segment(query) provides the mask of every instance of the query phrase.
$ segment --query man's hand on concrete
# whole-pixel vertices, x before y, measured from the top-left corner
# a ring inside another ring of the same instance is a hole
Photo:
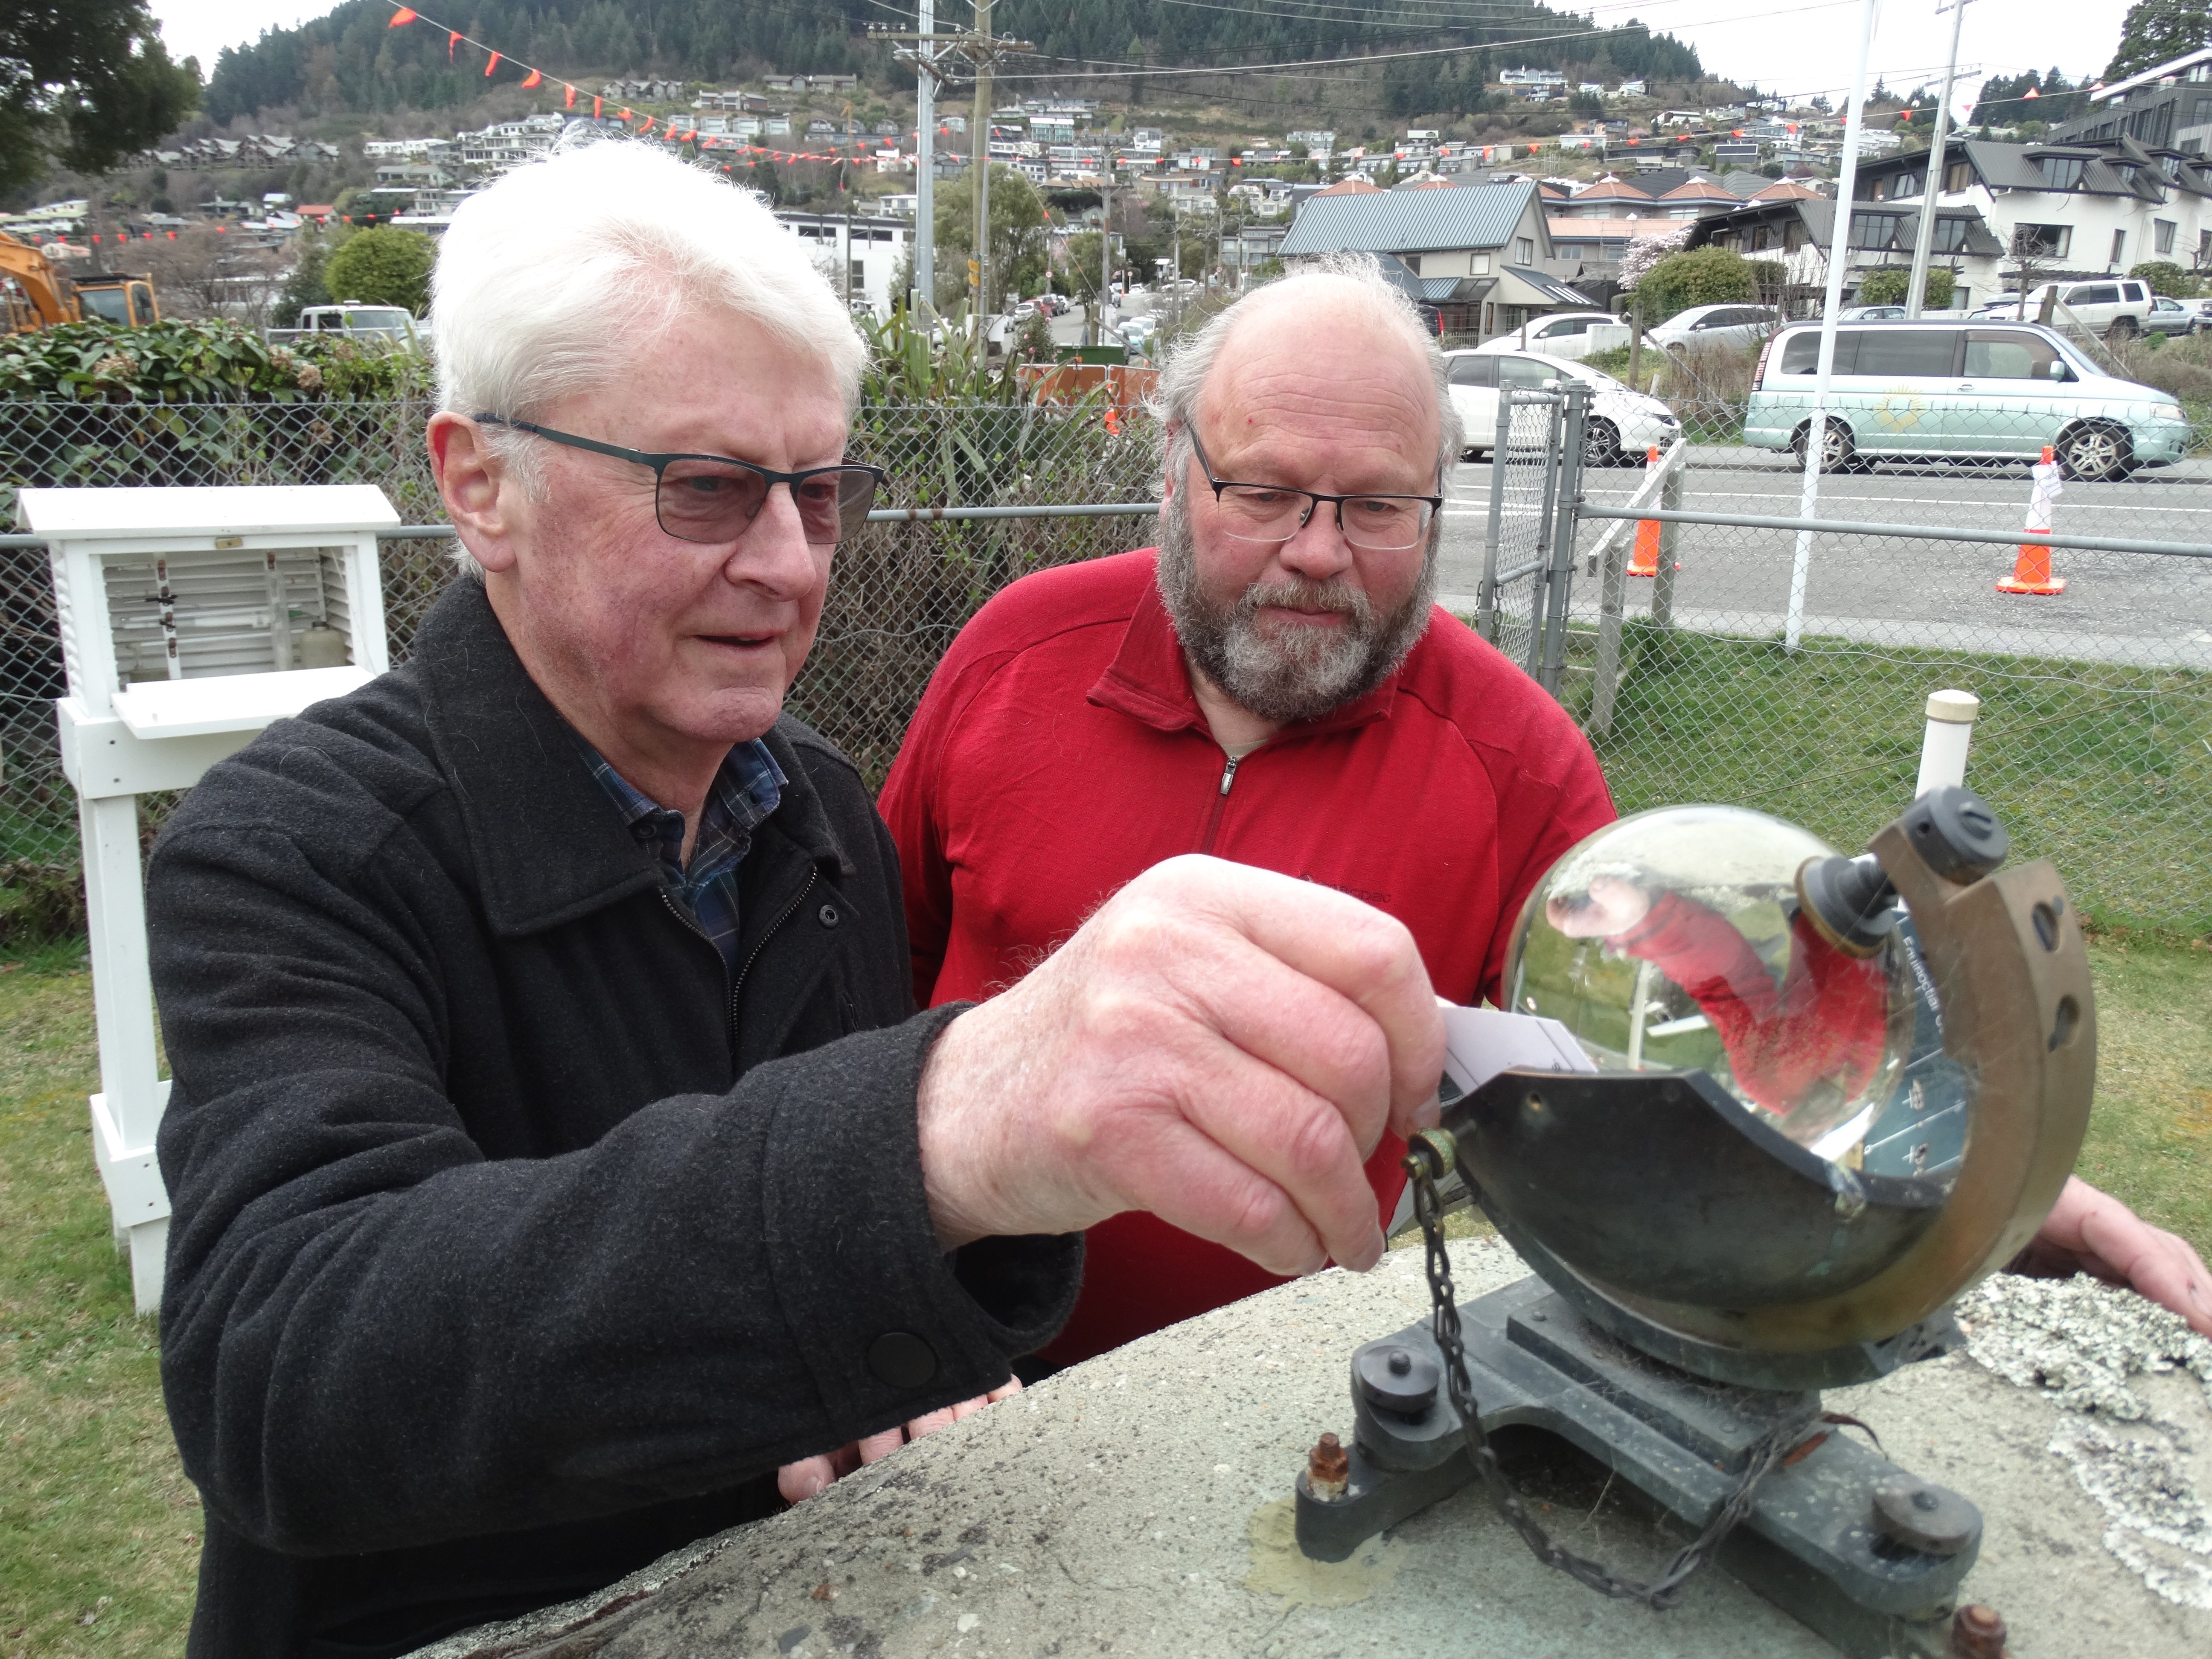
[[[1006,1383],[988,1393],[925,1415],[899,1429],[896,1427],[848,1444],[835,1452],[809,1457],[782,1467],[777,1475],[778,1492],[787,1504],[795,1504],[818,1493],[836,1480],[862,1466],[878,1461],[908,1443],[971,1415],[986,1406],[1022,1392],[1020,1379],[1011,1376]]]
[[[958,1018],[939,1039],[922,1076],[918,1109],[923,1173],[939,1238],[948,1250],[983,1236],[1074,1232],[1125,1210],[1144,1210],[1283,1274],[1316,1271],[1330,1260],[1362,1271],[1380,1259],[1384,1243],[1363,1163],[1387,1127],[1406,1133],[1433,1097],[1443,1056],[1443,1023],[1413,937],[1397,920],[1333,890],[1248,866],[1191,855],[1156,865],[1110,898],[1062,948],[1011,990]]]
[[[2037,1237],[2016,1266],[2017,1270],[2041,1276],[2065,1276],[2080,1270],[2111,1283],[2129,1285],[2150,1300],[2180,1315],[2197,1333],[2212,1337],[2212,1275],[2196,1250],[2183,1238],[2143,1222],[2123,1204],[2076,1177],[2070,1177]]]

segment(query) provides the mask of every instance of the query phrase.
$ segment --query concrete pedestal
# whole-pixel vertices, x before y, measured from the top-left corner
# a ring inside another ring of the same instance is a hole
[[[1817,1637],[1718,1571],[1708,1571],[1667,1614],[1602,1599],[1539,1565],[1472,1488],[1330,1566],[1307,1562],[1291,1542],[1291,1483],[1322,1430],[1350,1431],[1347,1363],[1353,1347],[1421,1316],[1427,1303],[1417,1249],[1363,1276],[1331,1272],[1209,1315],[1088,1363],[900,1452],[781,1516],[707,1541],[586,1602],[447,1640],[418,1659],[673,1659],[685,1656],[1142,1655],[1340,1656],[1442,1653],[1770,1659],[1831,1653]],[[1921,1364],[1878,1385],[1830,1394],[1827,1403],[1873,1425],[1892,1460],[1972,1498],[1986,1516],[1985,1541],[1965,1590],[2008,1619],[2015,1659],[2125,1652],[2132,1659],[2212,1653],[2212,1346],[2118,1291],[2006,1280],[1960,1310],[1975,1352]],[[1578,1551],[1646,1576],[1675,1547],[1601,1472],[1545,1457],[1521,1470],[1544,1523]],[[1523,1271],[1501,1243],[1456,1246],[1454,1267],[1463,1298],[1498,1287]]]

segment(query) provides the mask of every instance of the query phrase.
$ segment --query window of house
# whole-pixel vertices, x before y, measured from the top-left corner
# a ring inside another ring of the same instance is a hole
[[[2154,252],[2160,256],[2170,256],[2174,251],[2178,226],[2176,222],[2154,219]]]
[[[1945,191],[1959,191],[1969,188],[1973,181],[1973,168],[1971,161],[1951,161],[1945,169],[1943,188]]]
[[[1751,247],[1753,252],[1763,251],[1773,246],[1773,230],[1771,226],[1760,225],[1753,228],[1751,234]]]
[[[2070,189],[2079,186],[2086,164],[2081,158],[2051,155],[2038,157],[2038,164],[2047,184],[2053,189]]]
[[[1534,257],[1534,245],[1532,239],[1522,238],[1516,240],[1516,262],[1524,266],[1533,264]]]
[[[1476,253],[1470,256],[1470,273],[1476,276],[1482,276],[1489,274],[1490,267],[1490,256],[1486,253]]]
[[[1964,248],[1969,225],[1966,220],[1938,218],[1934,233],[1933,246],[1936,251],[1946,253],[1956,253]]]
[[[2212,262],[2212,229],[2200,231],[2195,264],[2201,268]]]
[[[2071,226],[2021,222],[2014,226],[2012,248],[2015,256],[2039,258],[2064,258],[2069,252]]]
[[[1850,225],[1850,243],[1852,247],[1880,250],[1893,247],[1897,221],[1889,215],[1853,214]]]
[[[2123,262],[2126,233],[2124,229],[2116,229],[2113,234],[2109,263],[2117,265]]]
[[[1925,173],[1913,173],[1896,175],[1892,180],[1889,193],[1891,199],[1917,198],[1923,196],[1925,186]]]
[[[1963,373],[1968,380],[2047,380],[2051,363],[2058,361],[2055,348],[2041,336],[2023,332],[1977,330],[1967,333]]]

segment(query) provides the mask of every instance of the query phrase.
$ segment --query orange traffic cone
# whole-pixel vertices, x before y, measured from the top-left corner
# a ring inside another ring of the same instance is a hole
[[[2051,575],[2051,550],[2047,542],[2024,541],[2020,546],[2012,576],[1996,584],[2000,592],[2037,595],[2056,595],[2064,592],[2066,582]],[[2057,498],[2063,490],[2052,447],[2045,446],[2040,462],[2030,469],[2033,484],[2024,534],[2031,537],[2049,536]]]
[[[1658,520],[1641,520],[1638,523],[1632,561],[1625,574],[1632,577],[1655,578],[1658,573],[1658,557],[1661,545],[1662,525]],[[1647,447],[1647,474],[1658,465],[1659,453],[1656,445]]]

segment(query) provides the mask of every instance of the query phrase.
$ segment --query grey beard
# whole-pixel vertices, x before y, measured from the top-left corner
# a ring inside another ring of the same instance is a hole
[[[1441,515],[1434,522],[1417,587],[1397,610],[1378,618],[1366,594],[1340,580],[1322,583],[1302,579],[1252,586],[1231,605],[1217,605],[1200,588],[1184,492],[1177,489],[1162,505],[1157,584],[1182,647],[1199,670],[1237,704],[1263,720],[1285,725],[1318,719],[1369,694],[1396,671],[1426,629],[1437,586]],[[1334,611],[1348,618],[1340,628],[1292,627],[1274,638],[1261,634],[1255,619],[1260,609],[1276,605]]]

